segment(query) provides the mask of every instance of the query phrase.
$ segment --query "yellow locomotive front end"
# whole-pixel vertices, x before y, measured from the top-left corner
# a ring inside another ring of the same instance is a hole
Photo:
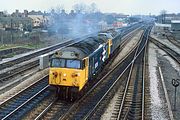
[[[50,75],[49,73],[50,77],[49,84],[51,85],[66,86],[74,86],[79,88],[80,89],[81,89],[80,85],[81,81],[83,81],[85,78],[83,71],[83,70],[70,69],[64,68],[51,68],[50,71]]]
[[[59,59],[59,61],[56,57],[56,59],[53,59],[52,62],[57,61],[55,62],[60,61],[64,61],[66,64],[66,66],[60,66],[62,65],[56,66],[51,66],[49,74],[49,84],[52,85],[60,86],[64,86],[71,87],[69,86],[76,87],[79,89],[79,92],[83,87],[86,82],[87,78],[88,80],[88,76],[87,74],[88,68],[86,67],[81,67],[80,62],[81,64],[80,60],[75,60]],[[70,66],[70,64],[74,64],[74,66]],[[54,64],[55,63],[51,64],[54,65]]]
[[[49,78],[49,85],[54,86],[58,89],[58,93],[66,92],[68,92],[63,94],[66,94],[68,96],[73,93],[74,95],[75,91],[77,94],[80,90],[81,91],[88,79],[88,58],[78,59],[78,55],[73,52],[69,52],[65,51],[67,52],[60,52],[55,54],[51,59],[50,63]]]

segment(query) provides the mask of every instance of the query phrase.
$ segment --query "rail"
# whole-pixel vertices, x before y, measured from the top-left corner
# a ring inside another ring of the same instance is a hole
[[[0,107],[3,109],[0,109],[0,117],[1,119],[5,119],[12,115],[15,112],[21,108],[29,102],[35,97],[41,93],[43,94],[45,95],[45,93],[46,93],[47,96],[47,92],[45,92],[42,93],[45,89],[47,89],[48,86],[47,81],[47,77],[49,76],[46,76],[42,78],[30,85],[26,87],[12,96],[7,99],[0,104]]]
[[[163,50],[169,55],[176,61],[180,64],[180,54],[175,51],[167,46],[163,44],[155,39],[151,37],[149,37],[151,42],[153,43]]]

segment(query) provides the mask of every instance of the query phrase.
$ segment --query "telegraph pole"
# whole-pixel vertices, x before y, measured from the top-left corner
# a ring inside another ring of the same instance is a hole
[[[0,30],[1,32],[1,44],[3,45],[4,44],[3,39],[3,31]]]
[[[11,30],[11,45],[13,42],[13,31],[12,28],[13,30],[12,21],[12,17],[10,22]]]

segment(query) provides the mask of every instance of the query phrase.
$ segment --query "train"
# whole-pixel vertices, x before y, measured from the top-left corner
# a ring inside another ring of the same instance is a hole
[[[120,46],[121,42],[121,32],[118,31],[114,29],[109,29],[111,30],[103,31],[99,32],[98,34],[84,39],[77,43],[73,44],[61,49],[53,54],[50,58],[49,80],[49,85],[54,87],[55,89],[56,87],[56,92],[61,98],[70,99],[72,100],[77,99],[77,96],[82,96],[80,95],[87,84],[93,80],[92,78],[100,71],[103,65],[112,55],[119,46]],[[133,27],[133,29],[137,28],[138,27]]]

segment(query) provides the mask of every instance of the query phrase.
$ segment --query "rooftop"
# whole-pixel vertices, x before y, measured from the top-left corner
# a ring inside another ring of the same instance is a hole
[[[171,23],[180,23],[180,20],[172,20]]]
[[[171,24],[165,24],[155,23],[155,26],[160,27],[171,27]]]

